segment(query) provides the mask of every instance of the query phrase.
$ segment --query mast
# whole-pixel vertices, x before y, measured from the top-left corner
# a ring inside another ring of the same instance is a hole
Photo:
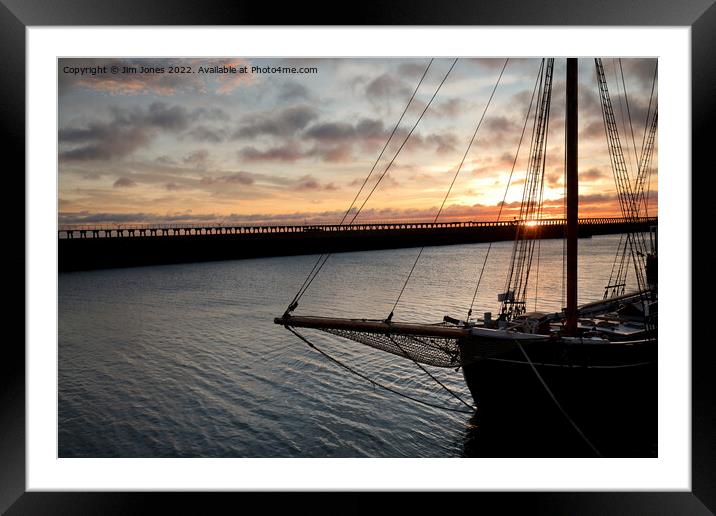
[[[567,217],[567,303],[566,312],[567,334],[572,336],[576,335],[577,321],[577,297],[578,287],[577,283],[578,253],[578,117],[578,62],[577,58],[567,58],[566,104],[566,121],[565,125],[566,135]]]

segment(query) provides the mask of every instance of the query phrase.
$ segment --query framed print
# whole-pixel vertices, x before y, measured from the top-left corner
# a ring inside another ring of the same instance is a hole
[[[706,252],[691,258],[693,207],[708,201],[692,197],[692,170],[704,162],[711,137],[715,8],[708,0],[674,7],[667,2],[490,6],[455,3],[435,13],[423,5],[363,8],[350,23],[289,8],[277,15],[256,7],[153,3],[139,7],[61,2],[52,5],[2,0],[3,127],[7,155],[17,157],[11,185],[23,191],[24,233],[9,261],[25,271],[22,308],[25,318],[23,348],[11,338],[3,370],[2,501],[7,513],[127,510],[156,496],[136,491],[461,491],[497,506],[551,512],[707,514],[714,510],[711,349],[699,335],[702,303],[692,303],[691,271],[707,274]],[[658,291],[666,319],[658,324]]]

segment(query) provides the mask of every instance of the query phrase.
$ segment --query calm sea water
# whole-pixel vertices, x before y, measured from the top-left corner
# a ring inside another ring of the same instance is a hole
[[[59,457],[444,457],[472,455],[474,447],[471,416],[416,404],[374,386],[331,363],[272,320],[281,315],[316,260],[316,255],[69,273],[59,274]],[[375,318],[386,318],[419,249],[334,254],[297,308],[296,314]],[[445,314],[465,318],[488,243],[426,248],[393,319],[439,322]],[[328,335],[308,332],[317,344],[352,367],[407,394],[447,407],[462,408],[410,361]],[[602,298],[620,235],[609,235],[580,240],[580,303]],[[536,275],[538,309],[557,310],[562,306],[562,240],[545,240],[540,243],[540,270]],[[494,243],[477,298],[475,313],[497,310],[496,294],[503,289],[512,243]],[[461,373],[449,369],[430,369],[446,384],[470,401]],[[529,310],[534,309],[534,282]]]

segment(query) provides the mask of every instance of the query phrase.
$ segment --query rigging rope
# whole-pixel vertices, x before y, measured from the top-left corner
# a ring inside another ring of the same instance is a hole
[[[538,296],[539,274],[539,270],[541,250],[541,237],[538,235],[534,237],[538,239],[537,246],[537,259],[536,263],[535,284],[535,292],[534,311],[537,311]],[[538,224],[535,229],[540,232],[540,227]]]
[[[632,144],[634,151],[635,158],[637,165],[637,170],[638,168],[639,158],[636,147],[633,127],[629,104],[627,91],[625,83],[624,74],[622,64],[622,59],[620,58],[618,59],[620,71],[621,76],[622,88],[624,92],[624,97],[627,110],[629,125],[631,133]],[[645,131],[647,130],[645,126]]]
[[[518,159],[519,153],[525,134],[538,84],[539,84],[544,65],[544,59],[543,59],[537,76],[523,126],[521,134],[505,190],[498,212],[497,220],[499,223],[506,199],[511,183]],[[467,315],[467,321],[471,317],[477,294],[483,275],[493,242],[489,242],[488,246],[472,299]]]
[[[380,183],[383,179],[428,109],[437,95],[453,69],[459,58],[455,58],[427,104],[396,152],[375,184],[351,220],[347,225],[352,225],[355,220]],[[287,313],[296,308],[300,299],[305,293],[320,272],[332,253],[319,256],[311,271],[287,308]],[[373,168],[366,178],[362,187],[341,221],[341,225],[347,216],[368,180],[388,144],[395,133],[424,79],[433,60],[431,59],[404,111],[392,132]]]
[[[471,138],[460,163],[456,171],[440,207],[433,222],[436,223],[440,216],[457,178],[467,157],[476,137],[478,131],[481,126],[487,111],[489,107],[509,61],[508,57],[504,63],[481,116]],[[424,250],[426,246],[422,246],[403,285],[387,319],[388,322],[392,319],[394,312],[408,284]]]
[[[374,186],[353,217],[349,225],[353,223],[358,216],[369,199],[385,176],[406,143],[437,95],[446,80],[452,71],[459,58],[455,58],[452,64],[435,91],[413,126],[408,134],[405,138],[393,157]]]
[[[427,73],[435,58],[431,58],[411,96],[387,140],[381,150],[370,171],[340,222],[339,225],[342,225],[352,209],[378,164],[409,108]]]
[[[619,79],[617,67],[617,60],[612,57],[612,64],[615,80],[617,98],[619,101],[621,127],[624,134],[624,143],[626,146],[626,154],[629,161],[629,165],[628,169],[625,162],[625,168],[628,178],[628,170],[638,169],[638,157],[636,154],[636,148],[634,148],[634,158],[636,162],[636,167],[632,163],[632,155],[630,151],[630,146],[628,138],[628,133],[626,127],[627,118],[624,111],[624,100],[626,97],[626,91],[623,97],[621,93],[622,90]],[[629,117],[628,121],[631,127],[631,117]],[[633,133],[632,129],[632,142],[634,142]]]
[[[642,153],[643,153],[647,140],[647,134],[651,109],[652,102],[654,94],[656,79],[657,81],[658,63],[658,59],[655,65],[654,74],[652,82],[652,86],[650,96],[649,103],[642,144]],[[651,178],[651,167],[648,171],[648,176],[646,185],[645,206],[645,216],[648,217],[648,203],[650,194]]]
[[[369,172],[338,225],[342,226],[356,202],[381,159],[402,121],[416,95],[426,76],[435,58],[431,58],[420,79],[398,120],[391,132]],[[321,254],[301,286],[296,296],[303,290],[311,275],[318,265],[324,258],[324,254]],[[298,299],[295,296],[291,303],[292,304]],[[331,252],[326,254],[330,256]]]
[[[566,261],[567,249],[567,224],[563,224],[562,253],[561,304],[562,308],[566,306],[566,281],[567,265]],[[567,215],[567,131],[564,132],[563,143],[564,150],[563,157],[563,218],[566,223]]]
[[[625,270],[625,266],[627,259],[627,254],[630,249],[629,235],[622,233],[617,248],[617,252],[612,267],[607,285],[605,288],[604,299],[608,298],[611,289],[611,297],[623,294],[626,286],[626,274],[629,270]],[[612,63],[614,71],[617,95],[620,101],[620,109],[622,116],[622,128],[624,128],[623,119],[623,107],[619,93],[619,83],[616,70],[616,65],[613,58]],[[599,88],[599,77],[597,72],[597,91],[601,97],[601,92]],[[631,156],[628,151],[627,156]],[[607,133],[607,140],[609,139]]]
[[[535,239],[525,234],[529,227],[526,221],[535,221],[541,212],[542,190],[546,156],[546,144],[548,135],[554,59],[549,57],[546,61],[544,75],[540,79],[540,86],[538,91],[539,107],[536,112],[533,128],[525,183],[519,217],[515,233],[515,241],[510,262],[509,273],[506,278],[504,294],[500,296],[501,305],[500,318],[509,320],[524,312],[526,307],[527,287],[534,254]]]
[[[398,348],[404,354],[427,375],[440,386],[460,402],[469,408],[474,411],[475,407],[471,405],[466,402],[458,395],[446,386],[432,374],[421,364],[405,351],[401,345],[390,335],[389,338]]]
[[[623,250],[615,282],[612,284],[611,274],[609,283],[612,287],[612,296],[623,294],[627,283],[628,267],[625,270],[625,265],[628,261],[628,252],[632,250],[630,234],[620,235],[620,245],[624,242]],[[617,97],[619,101],[622,128],[625,134],[625,140],[627,148],[627,154],[631,166],[631,154],[629,151],[629,144],[626,133],[624,110],[624,103],[620,94],[620,86],[617,72],[616,61],[613,57],[612,63],[615,79]],[[620,254],[618,246],[617,254],[612,269],[613,272]],[[625,164],[626,181],[630,181]],[[634,148],[635,156],[638,170],[638,157],[636,157],[636,148]],[[605,297],[609,288],[608,286],[605,290]],[[632,129],[632,141],[634,141]],[[631,126],[631,116],[629,122]]]
[[[642,202],[644,206],[644,212],[648,217],[648,189],[645,195],[644,188],[645,180],[648,172],[648,182],[650,182],[651,169],[649,165],[653,148],[653,132],[656,127],[657,111],[654,107],[654,117],[650,125],[651,110],[653,99],[657,70],[655,66],[641,147],[641,152],[637,159],[638,164],[632,192],[633,202],[632,207],[633,217],[638,217]],[[634,242],[635,236],[627,233],[621,235],[607,286],[605,287],[604,298],[623,294],[626,288],[629,265],[629,259],[633,254]],[[633,145],[636,154],[636,148],[623,71],[620,60],[621,77],[625,95]],[[643,247],[636,253],[639,257],[647,250]],[[618,89],[619,84],[615,66],[615,77]],[[637,272],[637,284],[639,279]]]
[[[543,201],[544,187],[544,172],[541,174],[540,184],[539,203],[536,217],[537,223],[534,228],[535,232],[534,238],[537,239],[537,257],[535,275],[535,298],[534,311],[537,311],[539,276],[539,271],[541,251],[541,234],[542,228],[538,221],[542,219],[544,207]],[[544,170],[546,162],[546,157],[547,153],[545,152],[543,156],[543,163],[542,168]]]
[[[638,218],[637,199],[634,193],[624,157],[620,138],[602,62],[600,58],[595,58],[595,63],[599,88],[603,119],[610,158],[621,211],[624,217],[631,221]],[[631,255],[638,289],[641,293],[645,291],[644,265],[643,260],[646,255],[645,241],[641,232],[629,232],[625,242]]]
[[[377,386],[387,391],[410,400],[430,407],[448,411],[469,414],[474,414],[474,408],[468,411],[467,410],[457,409],[440,405],[434,404],[406,394],[396,390],[377,381],[359,372],[332,356],[320,349],[292,327],[286,325],[286,328],[309,346],[331,361],[355,375],[367,381],[373,386]]]

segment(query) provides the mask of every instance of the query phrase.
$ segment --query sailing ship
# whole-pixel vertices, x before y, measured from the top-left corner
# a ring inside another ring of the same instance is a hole
[[[565,174],[566,178],[566,306],[559,312],[527,312],[526,296],[541,217],[546,148],[555,60],[547,57],[542,61],[533,96],[535,103],[528,165],[520,213],[504,290],[498,293],[499,310],[472,317],[472,307],[464,318],[447,315],[435,324],[393,320],[393,312],[384,320],[294,315],[300,296],[296,296],[283,315],[273,320],[315,347],[298,329],[315,329],[376,348],[413,361],[417,365],[461,369],[477,412],[478,423],[489,427],[490,421],[508,418],[529,434],[529,428],[537,425],[549,405],[563,416],[596,454],[607,453],[630,454],[623,446],[616,452],[608,452],[606,443],[643,439],[656,444],[657,386],[657,250],[656,227],[646,233],[636,227],[647,205],[646,185],[653,153],[658,111],[650,106],[636,174],[629,175],[601,58],[594,60],[606,136],[622,216],[633,223],[634,230],[622,235],[615,261],[603,298],[579,306],[577,274],[578,261],[578,59],[566,58]],[[633,270],[637,288],[626,292],[628,270]],[[312,274],[321,268],[321,256]]]

